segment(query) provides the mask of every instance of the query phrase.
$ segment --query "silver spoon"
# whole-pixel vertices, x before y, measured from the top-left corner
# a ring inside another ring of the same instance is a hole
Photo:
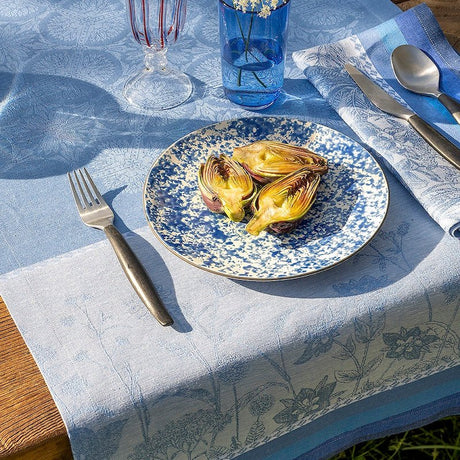
[[[460,103],[449,96],[439,91],[439,86],[440,74],[438,68],[428,55],[418,48],[412,45],[401,45],[394,49],[391,56],[391,62],[394,73],[399,83],[405,88],[416,93],[436,97],[449,111],[460,125]]]

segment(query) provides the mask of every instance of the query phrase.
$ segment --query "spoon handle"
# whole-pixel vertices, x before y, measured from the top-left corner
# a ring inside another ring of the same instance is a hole
[[[460,124],[460,103],[455,100],[446,94],[442,93],[441,93],[438,98],[441,103],[447,108],[457,122],[458,123]]]
[[[460,149],[446,138],[429,124],[419,117],[419,116],[415,114],[406,119],[410,124],[427,142],[447,160],[451,163],[458,169],[460,169]]]

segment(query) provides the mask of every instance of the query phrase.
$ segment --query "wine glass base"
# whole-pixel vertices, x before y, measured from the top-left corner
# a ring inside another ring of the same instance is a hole
[[[190,98],[193,88],[191,81],[187,75],[174,69],[166,68],[167,69],[155,70],[143,69],[142,71],[128,80],[124,87],[123,94],[127,101],[132,105],[147,111],[158,111],[170,109],[179,106]]]

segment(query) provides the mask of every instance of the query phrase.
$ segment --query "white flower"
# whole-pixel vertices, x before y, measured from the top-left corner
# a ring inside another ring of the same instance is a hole
[[[259,13],[258,14],[259,17],[263,17],[264,18],[268,17],[271,13],[270,7],[269,6],[265,4],[266,5],[263,5]]]
[[[237,8],[243,10],[241,11],[246,12],[248,7],[249,1],[250,0],[239,0],[237,4],[238,5]]]
[[[265,18],[269,16],[272,10],[285,3],[288,0],[233,0],[233,6],[237,9],[247,13],[250,4],[250,12],[257,12],[259,17]]]

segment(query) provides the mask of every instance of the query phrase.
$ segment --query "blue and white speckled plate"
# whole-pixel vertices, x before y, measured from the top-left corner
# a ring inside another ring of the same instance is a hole
[[[238,279],[264,281],[297,278],[330,268],[353,255],[374,236],[382,224],[387,212],[389,201],[389,191],[384,173],[371,155],[359,144],[340,133],[324,126],[302,120],[273,117],[253,117],[222,122],[192,132],[170,146],[155,162],[146,180],[144,191],[144,204],[147,219],[155,235],[175,254],[192,265],[216,274]],[[303,221],[293,233],[276,237],[264,231],[256,238],[245,231],[245,222],[235,223],[223,215],[211,213],[202,200],[197,183],[198,166],[211,154],[225,153],[231,156],[234,148],[263,138],[307,147],[328,159],[330,171],[321,179],[316,201]]]

